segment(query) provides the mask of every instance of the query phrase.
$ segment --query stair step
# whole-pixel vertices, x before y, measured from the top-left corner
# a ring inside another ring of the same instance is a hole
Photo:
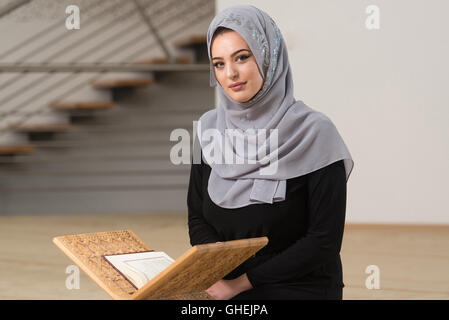
[[[147,86],[151,85],[155,83],[155,79],[151,78],[146,79],[144,78],[136,78],[134,79],[107,79],[99,80],[91,82],[91,84],[94,88],[99,89],[117,88],[130,87],[138,87]]]
[[[174,45],[179,48],[193,47],[196,46],[207,45],[207,36],[205,35],[192,35],[190,36],[185,38],[174,42]]]
[[[58,110],[100,110],[112,108],[114,105],[114,103],[109,101],[87,102],[64,102],[60,101],[62,102],[54,102],[50,104],[50,108],[51,107]]]
[[[207,51],[207,37],[204,35],[194,35],[174,42],[174,46],[179,50],[177,51],[183,52],[189,51],[193,54],[193,58],[196,63],[205,63],[209,62],[209,59]],[[186,53],[179,53],[184,54]]]
[[[135,63],[138,64],[168,64],[168,59],[164,57],[152,57],[154,58],[150,58],[136,61]],[[175,63],[180,64],[188,64],[192,63],[192,61],[190,57],[186,56],[181,56],[179,57],[175,57]]]
[[[35,151],[35,147],[31,145],[2,145],[4,146],[0,146],[0,155],[10,155],[23,154],[27,154],[31,153]]]
[[[73,129],[74,127],[73,125],[69,124],[26,124],[22,125],[14,126],[13,129],[18,132],[38,133],[41,132],[62,132]]]

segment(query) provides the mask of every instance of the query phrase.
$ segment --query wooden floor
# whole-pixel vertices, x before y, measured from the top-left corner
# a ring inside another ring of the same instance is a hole
[[[107,295],[81,271],[80,290],[68,290],[65,285],[67,275],[64,270],[73,263],[52,244],[52,237],[60,235],[126,229],[132,230],[154,249],[164,251],[175,259],[189,248],[186,216],[178,215],[128,215],[38,216],[0,217],[0,299],[110,299]],[[416,226],[346,225],[342,250],[345,289],[343,299],[449,299],[449,226]],[[366,289],[365,282],[369,275],[365,271],[368,265],[376,265],[380,271],[380,289]]]

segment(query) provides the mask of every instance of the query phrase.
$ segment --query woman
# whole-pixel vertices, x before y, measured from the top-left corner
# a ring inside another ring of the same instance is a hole
[[[264,12],[252,6],[237,6],[222,11],[211,22],[207,35],[208,52],[211,65],[211,87],[218,84],[219,106],[207,112],[199,118],[196,144],[201,147],[201,164],[192,164],[187,200],[189,233],[191,245],[247,238],[268,236],[269,244],[206,291],[216,299],[342,299],[343,280],[340,253],[344,227],[346,203],[346,184],[353,167],[352,158],[337,130],[329,118],[294,99],[292,77],[285,43],[274,21]],[[225,155],[245,162],[216,161],[219,150],[224,151]],[[224,141],[218,142],[205,132],[215,130]],[[232,141],[228,133],[229,129],[242,133],[232,137]],[[269,151],[259,143],[259,136],[261,141],[269,142]],[[261,171],[275,163],[274,170]],[[247,148],[239,148],[239,142],[247,143]],[[256,148],[256,155],[249,152],[250,146]],[[262,133],[267,135],[264,141]]]

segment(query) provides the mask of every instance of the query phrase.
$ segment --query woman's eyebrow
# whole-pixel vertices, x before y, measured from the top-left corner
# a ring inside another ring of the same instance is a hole
[[[248,49],[241,49],[239,50],[238,50],[231,54],[231,57],[235,56],[237,54],[242,51],[246,51],[250,52],[249,51]],[[212,60],[219,59],[224,59],[220,57],[215,57],[213,58],[212,59]]]

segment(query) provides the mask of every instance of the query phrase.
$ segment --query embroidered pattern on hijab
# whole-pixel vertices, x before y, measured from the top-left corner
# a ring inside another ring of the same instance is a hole
[[[210,63],[210,85],[218,88],[218,107],[203,114],[198,121],[196,135],[202,151],[203,161],[211,166],[211,173],[208,182],[208,192],[211,199],[218,206],[229,209],[242,207],[253,204],[272,203],[285,200],[287,179],[298,177],[317,170],[340,160],[344,160],[347,181],[354,165],[351,155],[333,122],[325,115],[309,107],[301,101],[294,99],[292,75],[285,42],[276,24],[270,16],[258,8],[248,5],[242,5],[225,9],[214,17],[207,32],[207,46]],[[211,41],[215,31],[219,26],[234,30],[246,41],[255,58],[264,80],[262,87],[254,97],[245,102],[237,102],[226,93],[215,77],[211,56]],[[274,135],[270,132],[277,131],[276,148],[268,153],[268,159],[276,159],[277,170],[271,175],[261,174],[261,170],[273,164],[235,150],[231,150],[233,157],[244,160],[244,163],[215,162],[210,152],[218,145],[216,139],[209,140],[204,133],[210,129],[217,131],[230,146],[234,145],[233,138],[228,137],[227,130],[232,129],[243,133],[236,137],[237,142],[248,141],[248,147],[255,130],[265,130],[268,140]]]

